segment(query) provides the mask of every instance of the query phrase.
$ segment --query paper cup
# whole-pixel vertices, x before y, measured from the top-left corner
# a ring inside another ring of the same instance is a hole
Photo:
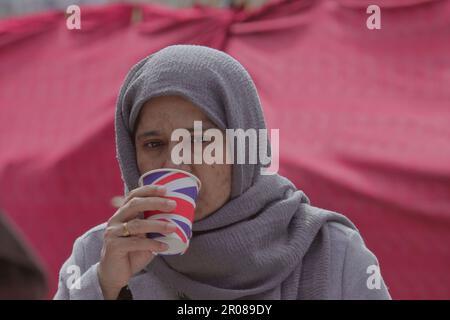
[[[154,210],[144,212],[144,218],[155,219],[162,221],[174,223],[178,227],[176,231],[170,234],[148,233],[146,237],[168,244],[169,248],[165,251],[157,253],[163,255],[176,255],[185,253],[189,245],[190,240],[192,236],[192,227],[197,197],[201,187],[201,182],[196,176],[188,172],[178,169],[165,168],[149,171],[142,175],[139,180],[139,186],[148,185],[164,185],[167,189],[166,194],[162,197],[176,201],[177,205],[173,212]]]

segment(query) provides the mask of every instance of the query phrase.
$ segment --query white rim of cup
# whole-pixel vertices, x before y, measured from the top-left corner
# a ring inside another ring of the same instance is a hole
[[[196,180],[198,187],[198,191],[200,191],[201,187],[201,181],[194,175],[189,172],[182,170],[178,169],[166,168],[159,168],[161,169],[156,169],[149,171],[145,173],[140,177],[138,182],[139,186],[143,186],[143,180],[146,176],[156,172],[165,171],[172,171],[182,173],[187,175],[191,177],[195,180]]]

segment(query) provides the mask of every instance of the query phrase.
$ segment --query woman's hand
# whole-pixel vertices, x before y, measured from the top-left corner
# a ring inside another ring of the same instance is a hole
[[[104,239],[98,271],[98,277],[103,293],[105,299],[116,299],[121,289],[128,284],[129,279],[135,274],[143,269],[146,265],[152,261],[156,253],[167,250],[167,245],[161,242],[146,237],[146,233],[152,232],[165,234],[174,232],[177,228],[173,224],[155,220],[137,218],[140,212],[151,210],[172,211],[176,205],[175,201],[170,200],[160,197],[165,194],[165,189],[151,185],[147,185],[135,189],[130,192],[122,205],[108,221],[106,229],[104,233]],[[123,236],[128,228],[129,236]],[[124,223],[128,223],[127,224],[125,229]]]

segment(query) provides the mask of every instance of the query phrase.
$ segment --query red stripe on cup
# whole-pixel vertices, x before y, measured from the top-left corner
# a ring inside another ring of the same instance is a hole
[[[169,213],[173,212],[175,213],[183,216],[191,221],[191,223],[193,222],[194,218],[195,207],[189,202],[177,197],[163,197],[165,198],[174,200],[177,204],[175,209],[170,212],[157,210],[153,210],[145,211],[144,214],[144,218],[147,218],[154,215],[162,213]]]
[[[157,185],[164,185],[172,181],[183,178],[187,177],[185,174],[181,173],[174,173],[162,179],[155,183]]]
[[[187,239],[183,231],[179,229],[181,228],[177,225],[177,229],[175,231],[176,234],[181,238],[184,243],[188,242],[187,241]],[[173,222],[168,219],[163,218],[159,218],[158,220],[166,222],[170,222],[175,224],[177,224]]]

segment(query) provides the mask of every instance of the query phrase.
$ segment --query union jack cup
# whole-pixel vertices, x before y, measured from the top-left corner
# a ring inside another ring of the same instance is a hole
[[[196,176],[188,172],[182,170],[169,168],[162,168],[147,172],[140,177],[139,182],[139,186],[148,185],[164,185],[167,189],[167,193],[162,197],[176,201],[176,207],[173,212],[169,212],[154,210],[144,212],[144,218],[149,219],[155,219],[166,222],[171,222],[178,226],[175,232],[168,234],[152,233],[148,233],[146,237],[168,244],[169,248],[165,251],[157,253],[161,255],[180,255],[184,254],[189,246],[189,243],[192,236],[192,226],[194,219],[194,213],[196,206],[197,197],[201,187],[201,182]]]

